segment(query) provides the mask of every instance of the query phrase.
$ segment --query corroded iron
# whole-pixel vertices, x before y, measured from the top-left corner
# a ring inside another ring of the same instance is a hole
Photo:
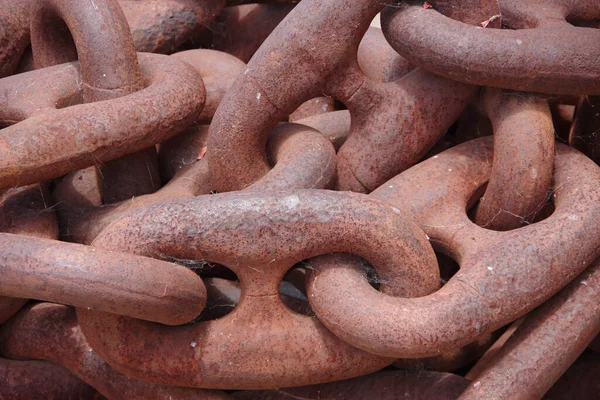
[[[279,284],[286,271],[298,261],[330,251],[351,251],[372,262],[382,280],[385,292],[409,296],[428,294],[439,286],[439,276],[434,255],[424,234],[408,219],[392,207],[356,194],[307,190],[294,192],[236,193],[207,196],[149,206],[110,225],[92,244],[97,247],[116,248],[150,256],[165,256],[186,260],[201,259],[225,265],[233,270],[240,279],[243,295],[235,310],[223,318],[186,327],[168,328],[110,314],[77,308],[78,320],[89,343],[102,358],[127,375],[158,383],[213,388],[260,388],[293,386],[343,379],[375,371],[390,363],[393,359],[371,355],[346,344],[327,331],[316,319],[291,312],[279,299]],[[147,344],[143,362],[139,359],[141,341]],[[244,247],[244,258],[237,256],[239,247]]]
[[[473,377],[473,382],[465,392],[461,395],[459,399],[479,399],[483,398],[506,399],[513,398],[517,395],[524,399],[540,399],[581,354],[590,342],[600,331],[600,308],[599,304],[600,278],[600,260],[596,260],[589,268],[554,297],[530,314],[478,375]]]
[[[146,148],[172,136],[189,126],[200,111],[204,102],[203,84],[199,76],[189,65],[168,56],[140,54],[138,58],[143,76],[148,83],[146,88],[131,94],[108,101],[88,104],[78,104],[85,87],[80,81],[79,63],[69,63],[34,71],[0,80],[0,102],[3,106],[0,119],[4,123],[15,123],[0,131],[2,162],[0,166],[0,187],[23,185],[60,176],[75,169],[86,167]],[[160,115],[160,118],[148,118],[147,115]]]
[[[394,3],[382,13],[382,28],[387,39],[396,50],[413,64],[445,77],[467,83],[524,91],[563,94],[600,94],[600,84],[596,58],[589,55],[600,54],[600,33],[595,30],[572,26],[569,21],[587,22],[600,20],[600,7],[596,1],[586,0],[574,2],[569,0],[533,1],[502,0],[498,2],[500,10],[499,17],[503,25],[514,29],[484,29],[457,21],[443,15],[432,8],[423,7],[423,1],[402,1]]]
[[[400,395],[405,398],[428,400],[443,400],[457,398],[468,384],[466,380],[456,375],[432,372],[385,371],[349,380],[312,386],[295,388],[260,391],[243,391],[232,394],[234,400],[283,400],[306,399],[355,400],[367,400],[371,399],[394,400]]]
[[[372,19],[383,8],[381,3],[355,0],[341,4],[310,0],[298,4],[274,31],[255,54],[242,75],[234,84],[217,111],[210,128],[208,161],[213,175],[213,182],[219,191],[238,190],[257,180],[269,170],[263,145],[271,129],[304,101],[325,93],[341,101],[349,108],[353,118],[352,132],[338,153],[338,188],[364,192],[371,191],[388,179],[417,162],[458,117],[477,88],[440,78],[421,70],[414,70],[399,81],[384,83],[369,80],[359,68],[356,55],[357,48]],[[289,76],[289,65],[295,65],[296,74]],[[318,18],[307,18],[318,8]]]
[[[188,322],[197,316],[204,307],[206,296],[205,288],[200,278],[191,271],[177,265],[124,253],[102,251],[88,246],[2,233],[0,239],[2,251],[0,252],[2,281],[0,285],[0,295],[6,296],[50,301],[136,317],[172,325]]]
[[[489,178],[491,163],[491,143],[489,139],[479,139],[453,148],[421,163],[383,185],[370,195],[387,202],[415,218],[436,248],[452,256],[462,266],[458,273],[436,293],[416,299],[396,298],[379,293],[369,286],[361,270],[332,256],[324,256],[311,262],[312,268],[308,286],[308,297],[317,316],[332,332],[353,345],[376,354],[411,358],[433,356],[468,344],[483,333],[495,330],[529,312],[558,291],[600,255],[600,230],[594,222],[600,217],[600,209],[594,206],[600,199],[600,168],[576,150],[559,144],[555,157],[554,194],[554,212],[543,221],[507,232],[488,231],[470,221],[466,213],[476,198],[477,192]]]
[[[66,239],[80,243],[90,244],[102,230],[128,213],[142,208],[147,205],[171,199],[187,198],[210,193],[213,189],[211,175],[204,155],[199,157],[201,150],[210,151],[205,147],[207,126],[198,126],[189,129],[184,133],[161,145],[161,153],[168,183],[157,192],[118,203],[101,206],[84,202],[70,202],[74,192],[65,187],[59,193],[55,193],[56,200],[62,203],[59,212],[63,235]],[[322,134],[308,127],[295,124],[282,124],[274,130],[268,142],[268,151],[273,167],[270,172],[244,190],[258,191],[331,188],[335,180],[335,170],[336,162],[334,148]]]
[[[42,359],[61,365],[109,399],[125,400],[137,398],[162,400],[175,399],[190,400],[194,399],[225,400],[229,397],[222,392],[180,387],[158,385],[134,379],[120,373],[100,358],[88,344],[78,324],[75,312],[72,308],[57,304],[41,303],[27,307],[8,323],[0,327],[0,354],[7,357],[23,359]]]
[[[547,101],[524,93],[505,92],[495,89],[487,89],[483,95],[482,103],[486,114],[490,117],[494,131],[494,154],[491,173],[487,187],[475,211],[475,222],[485,228],[499,230],[509,230],[533,222],[535,217],[544,207],[551,187],[554,161],[554,130],[551,114]]]

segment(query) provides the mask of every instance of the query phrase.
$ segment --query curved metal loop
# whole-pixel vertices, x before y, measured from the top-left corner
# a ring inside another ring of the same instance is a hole
[[[0,286],[0,295],[5,296],[42,300],[88,308],[173,325],[189,322],[201,313],[206,301],[206,290],[202,281],[194,272],[178,265],[125,253],[104,251],[86,246],[4,233],[0,233],[2,282]]]
[[[555,210],[551,216],[540,222],[507,232],[485,230],[471,222],[466,214],[475,193],[489,178],[492,156],[491,137],[465,143],[429,159],[382,185],[371,196],[388,202],[416,219],[438,249],[452,256],[461,266],[460,271],[436,293],[416,299],[400,299],[373,292],[360,270],[328,257],[311,263],[312,269],[307,291],[313,309],[323,323],[342,339],[360,348],[377,354],[411,358],[433,356],[468,344],[484,333],[493,331],[529,312],[558,291],[600,255],[600,229],[595,222],[600,218],[600,209],[596,206],[600,200],[600,168],[576,150],[559,144],[555,157],[554,196]]]
[[[55,193],[56,200],[62,202],[59,212],[60,221],[63,227],[62,231],[66,239],[79,243],[90,244],[102,230],[128,213],[154,203],[171,199],[192,197],[211,193],[213,188],[205,155],[199,156],[201,152],[208,151],[205,146],[208,126],[195,126],[167,142],[161,143],[161,154],[169,182],[157,192],[110,205],[94,206],[90,204],[78,204],[72,201],[73,192],[68,186]],[[273,131],[268,144],[269,157],[274,165],[271,171],[258,181],[243,190],[256,191],[308,189],[322,189],[332,187],[336,176],[335,171],[336,161],[334,148],[321,133],[303,125],[291,124],[282,124]]]
[[[554,128],[548,102],[544,99],[525,93],[511,92],[487,88],[484,93],[482,101],[484,110],[491,120],[494,132],[494,154],[491,175],[486,189],[475,212],[475,222],[482,227],[497,230],[508,230],[532,223],[536,215],[546,206],[551,187],[554,163]]]
[[[591,266],[557,294],[526,317],[524,321],[507,341],[493,357],[485,368],[475,379],[477,385],[472,385],[458,398],[463,400],[484,398],[505,399],[512,398],[516,395],[523,398],[542,398],[545,394],[581,354],[600,330],[600,259],[597,259]]]
[[[80,63],[83,89],[83,101],[86,103],[117,98],[137,91],[143,88],[143,81],[128,23],[117,0],[100,0],[90,1],[68,0],[35,0],[31,7],[31,42],[34,69],[42,68],[73,61],[79,59]]]
[[[422,1],[401,1],[383,10],[381,20],[384,33],[393,48],[412,63],[438,75],[466,83],[524,91],[560,94],[600,94],[600,72],[598,68],[600,53],[600,32],[594,29],[573,27],[568,21],[573,19],[588,20],[600,20],[600,7],[596,1],[542,0],[524,2],[512,0],[499,1],[502,23],[514,29],[484,29],[453,20],[432,9],[422,8]]]
[[[158,385],[131,378],[117,371],[98,356],[88,344],[77,321],[75,310],[63,305],[48,303],[39,303],[28,306],[14,318],[0,328],[0,354],[9,358],[46,360],[63,366],[108,398],[118,400],[138,399],[161,400],[168,399],[195,400],[199,399],[214,400],[226,400],[230,398],[223,392],[190,388]]]
[[[147,148],[176,134],[192,124],[203,106],[205,97],[204,84],[194,69],[183,62],[167,56],[144,54],[138,54],[140,66],[148,87],[134,93],[108,101],[78,105],[82,89],[79,66],[76,62],[38,70],[0,80],[0,121],[15,124],[0,130],[0,187],[20,186],[57,177],[73,170],[89,166]]]
[[[277,122],[289,114],[304,101],[326,93],[345,103],[353,116],[351,136],[340,149],[338,160],[338,185],[340,189],[367,192],[418,161],[458,117],[477,88],[434,76],[422,70],[413,71],[398,81],[387,83],[371,81],[363,74],[358,65],[356,54],[360,42],[372,19],[383,7],[382,3],[358,0],[333,3],[320,0],[310,0],[299,3],[274,31],[255,54],[243,74],[234,84],[217,110],[210,129],[208,159],[216,188],[220,191],[238,190],[259,179],[269,170],[264,149],[268,134]],[[289,65],[295,65],[295,73],[289,77]]]
[[[418,296],[430,293],[439,287],[439,273],[433,252],[424,234],[407,218],[393,207],[357,194],[312,190],[294,192],[230,193],[173,201],[139,210],[112,224],[97,237],[92,245],[104,248],[115,248],[149,256],[165,255],[179,259],[200,259],[226,265],[240,278],[242,297],[234,311],[220,319],[185,327],[169,328],[129,318],[78,308],[78,319],[89,343],[101,357],[127,375],[159,383],[210,388],[264,388],[294,386],[343,379],[375,371],[395,360],[365,353],[337,339],[314,318],[294,313],[283,304],[279,296],[279,284],[290,266],[304,259],[331,251],[353,252],[372,262],[383,282],[383,290],[397,295]],[[144,342],[149,350],[144,352],[144,362],[140,362],[140,342]]]

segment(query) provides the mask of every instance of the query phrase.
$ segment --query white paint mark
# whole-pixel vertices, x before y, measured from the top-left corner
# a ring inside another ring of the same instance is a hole
[[[493,267],[488,267],[486,268],[490,271],[493,271]]]
[[[530,174],[533,179],[537,179],[538,175],[538,172],[536,168],[532,168],[530,172]]]
[[[518,39],[516,41],[517,45],[521,45],[523,43],[522,40]]]
[[[452,172],[452,169],[450,168],[446,171],[451,172]]]
[[[261,96],[261,94],[259,91],[256,96],[256,99],[259,100],[260,100]]]
[[[438,157],[440,156],[436,155],[432,157],[435,159],[440,158]]]
[[[388,188],[393,189],[394,187],[394,185],[389,185]]]
[[[282,200],[284,204],[288,209],[292,209],[296,207],[300,204],[300,200],[298,196],[296,195],[291,195],[283,198]]]
[[[97,6],[94,2],[94,0],[90,0],[90,2],[92,5],[95,11],[96,10],[97,12],[98,8]]]
[[[588,282],[584,280],[582,281],[580,281],[580,283],[587,286],[588,284]]]
[[[190,345],[191,348],[195,348],[197,347],[197,343],[196,341],[192,341]]]
[[[568,219],[572,221],[576,221],[580,219],[581,218],[577,215],[573,214],[568,216]]]
[[[475,388],[479,387],[480,385],[480,381],[478,381],[474,383],[473,386]]]

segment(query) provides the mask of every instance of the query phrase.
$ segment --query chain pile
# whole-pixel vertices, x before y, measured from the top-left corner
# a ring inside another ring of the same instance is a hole
[[[239,0],[0,0],[0,363],[0,398],[5,399],[483,399],[588,399],[600,397],[600,339],[600,259],[600,30],[600,3],[589,0],[458,0],[381,2],[373,0],[274,0],[255,5]],[[379,14],[382,29],[370,25]]]

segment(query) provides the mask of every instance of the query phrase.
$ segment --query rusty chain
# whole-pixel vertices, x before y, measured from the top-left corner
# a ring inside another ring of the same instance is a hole
[[[590,1],[401,0],[391,3],[368,0],[273,0],[254,3],[244,0],[0,0],[0,307],[0,399],[407,399],[536,399],[597,398],[600,363],[600,161],[598,131],[600,124],[600,5]]]

